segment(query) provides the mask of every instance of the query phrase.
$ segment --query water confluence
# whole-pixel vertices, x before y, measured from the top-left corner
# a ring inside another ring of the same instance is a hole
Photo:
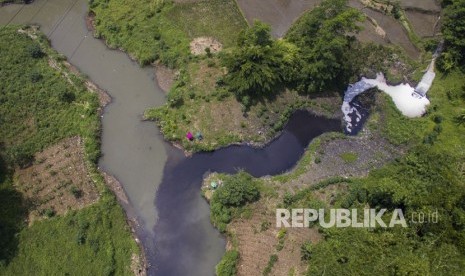
[[[282,173],[292,168],[300,158],[311,140],[325,132],[340,130],[340,121],[316,116],[304,111],[295,112],[280,136],[263,148],[256,148],[245,145],[227,147],[213,152],[196,154],[188,158],[179,150],[166,143],[153,123],[141,121],[141,116],[146,108],[162,105],[166,97],[156,83],[153,68],[142,68],[121,51],[108,49],[102,41],[94,38],[86,26],[87,0],[37,0],[28,5],[8,5],[0,8],[0,25],[11,24],[38,24],[50,40],[53,47],[95,83],[111,95],[112,103],[105,108],[102,120],[102,156],[99,166],[120,181],[130,201],[130,206],[142,225],[138,233],[144,246],[149,264],[149,275],[213,275],[215,266],[221,258],[225,250],[225,238],[210,224],[208,203],[200,196],[200,188],[204,174],[211,172],[233,173],[241,168],[255,176],[273,175]]]

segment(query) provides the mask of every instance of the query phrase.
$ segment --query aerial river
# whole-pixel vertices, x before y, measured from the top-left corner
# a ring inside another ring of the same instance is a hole
[[[340,121],[315,116],[307,112],[297,112],[292,117],[281,135],[264,148],[259,149],[247,146],[232,146],[209,153],[201,153],[188,157],[164,141],[154,123],[141,121],[145,108],[162,105],[166,97],[156,83],[153,68],[142,68],[121,51],[108,49],[102,41],[94,38],[86,26],[87,0],[37,0],[28,5],[8,5],[0,8],[0,25],[11,24],[38,24],[51,41],[52,46],[95,83],[111,95],[112,103],[106,107],[103,116],[102,150],[103,156],[99,163],[99,167],[120,181],[129,199],[129,206],[141,225],[138,233],[144,247],[149,265],[149,275],[213,275],[215,266],[221,258],[225,250],[225,240],[210,223],[208,203],[200,197],[200,188],[203,176],[209,172],[233,173],[241,168],[256,176],[279,174],[292,168],[300,158],[308,144],[313,138],[325,132],[340,130]]]

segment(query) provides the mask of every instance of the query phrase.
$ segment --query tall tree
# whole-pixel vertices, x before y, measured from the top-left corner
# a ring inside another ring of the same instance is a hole
[[[465,65],[465,0],[451,0],[444,10],[444,18],[442,30],[445,46],[445,51],[440,60],[439,65],[443,70],[447,71],[458,65],[462,66]]]
[[[285,47],[273,40],[270,34],[270,26],[259,21],[255,21],[253,26],[242,33],[239,39],[237,47],[230,53],[224,56],[223,61],[228,70],[228,74],[225,78],[225,81],[231,91],[235,93],[239,98],[262,95],[272,91],[274,87],[283,81],[284,76],[283,71],[283,64],[286,53]]]
[[[364,20],[364,16],[356,9],[348,7],[346,0],[325,0],[317,7],[300,18],[299,20],[289,32],[286,38],[291,42],[296,44],[300,49],[300,63],[298,73],[295,77],[294,81],[299,90],[310,92],[316,92],[321,91],[326,88],[334,81],[343,75],[344,71],[347,67],[348,61],[347,54],[351,49],[355,40],[354,34],[360,30],[358,23]]]

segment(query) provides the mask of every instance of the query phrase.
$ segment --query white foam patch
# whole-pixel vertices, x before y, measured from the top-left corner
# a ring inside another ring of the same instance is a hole
[[[427,107],[430,103],[428,99],[415,93],[415,89],[408,84],[402,84],[395,86],[389,86],[386,82],[385,78],[382,74],[378,74],[377,79],[364,79],[365,82],[376,86],[382,91],[388,94],[392,98],[395,105],[401,112],[404,115],[411,118],[418,117],[422,116],[426,111]]]

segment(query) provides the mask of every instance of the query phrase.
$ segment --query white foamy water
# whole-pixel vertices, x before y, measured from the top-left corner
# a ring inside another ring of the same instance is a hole
[[[372,88],[376,87],[390,96],[396,106],[403,115],[412,118],[422,116],[426,111],[427,107],[431,102],[425,97],[430,88],[435,77],[434,69],[435,57],[433,59],[427,70],[427,71],[416,88],[414,88],[408,84],[401,84],[394,86],[388,85],[383,74],[379,73],[375,79],[368,79],[363,77],[359,82],[350,85],[346,91],[344,96],[344,100],[341,109],[344,115],[344,119],[346,123],[346,130],[348,133],[352,133],[353,129],[361,121],[362,117],[357,105],[352,103],[353,99],[357,96],[367,91]]]
[[[385,78],[382,74],[378,74],[378,77],[375,79],[366,79],[365,81],[370,84],[372,84],[382,91],[388,94],[392,99],[397,108],[401,111],[402,114],[406,116],[411,118],[418,117],[422,116],[426,111],[426,109],[430,102],[427,98],[416,93],[414,88],[407,84],[402,84],[394,86],[387,85]]]

